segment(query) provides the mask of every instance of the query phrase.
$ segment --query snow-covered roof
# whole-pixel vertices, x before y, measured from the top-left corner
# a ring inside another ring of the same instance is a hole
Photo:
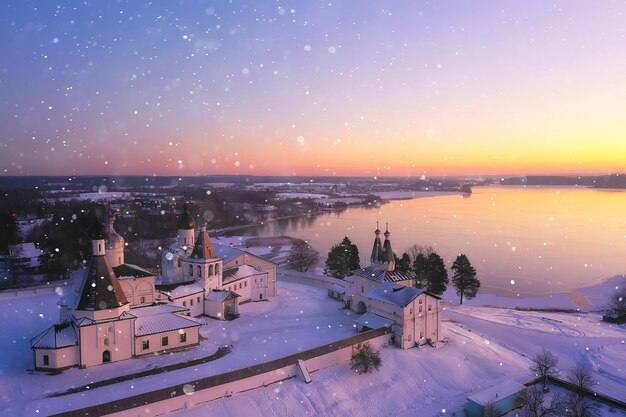
[[[384,282],[368,293],[367,292],[366,297],[402,307],[406,306],[425,291],[412,287],[405,286],[388,282]]]
[[[136,278],[154,276],[154,274],[136,265],[130,264],[125,263],[112,268],[116,275],[118,279]]]
[[[125,311],[119,317],[109,318],[101,320],[93,320],[86,317],[82,317],[75,319],[74,323],[79,327],[95,324],[110,322],[118,320],[133,319],[136,317],[132,314]]]
[[[395,321],[375,314],[370,312],[367,312],[355,320],[355,323],[358,325],[365,326],[371,329],[374,329],[386,327],[391,327],[395,322]]]
[[[388,271],[372,266],[367,267],[352,271],[352,275],[362,277],[378,282],[395,282],[409,280],[414,279],[410,274],[397,271]]]
[[[35,244],[31,242],[27,242],[8,246],[10,255],[12,253],[14,257],[23,258],[36,258],[40,256],[42,252],[40,249],[36,248]]]
[[[201,326],[202,322],[196,319],[189,317],[176,314],[160,314],[158,315],[154,315],[142,317],[138,317],[135,323],[135,332],[136,336],[143,336],[160,333],[181,329]]]
[[[73,290],[66,293],[62,294],[58,302],[57,301],[57,305],[62,306],[67,306],[73,308],[75,307],[79,294],[77,291]]]
[[[193,283],[185,285],[181,285],[167,292],[167,293],[172,299],[176,299],[188,296],[199,293],[205,291],[202,285],[194,281]]]
[[[348,276],[343,279],[343,280],[347,282],[354,283],[354,277],[352,276]]]
[[[345,292],[345,288],[337,284],[334,284],[329,287],[329,290],[334,292],[338,294],[344,294]]]
[[[218,257],[223,259],[223,263],[226,263],[240,256],[245,254],[246,251],[232,247],[219,243],[212,239],[213,247]]]
[[[90,261],[85,278],[82,284],[81,293],[78,303],[77,309],[90,311],[107,310],[129,304],[118,281],[116,276],[104,255],[93,255]]]
[[[180,313],[186,313],[190,309],[173,304],[156,304],[158,305],[153,305],[134,308],[131,309],[130,313],[136,317],[144,317],[163,314]]]
[[[482,406],[495,403],[500,400],[520,392],[525,389],[525,386],[519,382],[508,380],[492,387],[476,393],[468,397],[468,399]]]
[[[237,267],[230,268],[223,271],[223,284],[227,284],[238,280],[252,276],[259,275],[267,274],[267,272],[261,271],[251,266],[243,264]]]
[[[204,298],[208,301],[220,302],[220,303],[225,301],[228,297],[232,295],[234,297],[240,297],[239,295],[233,292],[229,291],[219,290],[217,291],[213,290],[215,291],[210,291]]]
[[[32,349],[57,349],[65,347],[77,345],[78,343],[78,339],[75,324],[68,322],[51,326],[47,329],[30,340]]]

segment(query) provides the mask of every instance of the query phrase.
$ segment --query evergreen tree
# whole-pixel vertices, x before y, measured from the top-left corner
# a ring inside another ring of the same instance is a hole
[[[354,351],[351,358],[351,369],[355,370],[357,373],[362,374],[368,373],[374,370],[378,370],[382,365],[382,360],[379,352],[373,349],[370,344],[366,342]]]
[[[426,290],[434,294],[439,295],[443,294],[446,290],[449,280],[447,271],[443,260],[437,253],[433,252],[428,255],[427,264],[428,269]]]
[[[413,262],[413,269],[415,276],[415,284],[416,288],[425,289],[428,285],[428,273],[429,269],[428,264],[428,257],[423,253],[416,253],[415,258]]]
[[[444,293],[449,282],[448,274],[443,259],[435,252],[431,251],[427,253],[416,253],[413,265],[413,269],[416,281],[416,287],[419,288],[424,289],[434,294],[440,295]]]
[[[326,262],[326,269],[333,276],[340,279],[351,274],[352,271],[360,268],[359,254],[357,246],[351,242],[347,236],[338,244],[333,246],[329,252]]]
[[[400,272],[407,273],[411,271],[411,263],[409,255],[407,253],[403,253],[401,258],[397,258],[399,257],[394,253],[395,266],[395,270]]]
[[[319,261],[319,254],[307,241],[298,241],[293,244],[287,259],[287,262],[289,269],[293,269],[302,272],[307,272],[315,267]]]
[[[7,209],[0,212],[0,251],[7,251],[9,245],[16,244],[20,242],[20,237],[18,225],[16,217],[13,213]]]
[[[480,282],[476,277],[476,271],[468,259],[465,254],[458,255],[451,268],[454,273],[452,280],[457,293],[460,297],[460,304],[462,304],[464,298],[471,299],[475,297],[480,287]]]

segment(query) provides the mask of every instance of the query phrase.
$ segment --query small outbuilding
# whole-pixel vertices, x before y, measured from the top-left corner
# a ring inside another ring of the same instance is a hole
[[[214,290],[207,293],[205,297],[204,312],[205,315],[222,320],[231,320],[239,316],[238,309],[238,298],[240,297],[236,292],[221,290]]]
[[[513,381],[508,381],[476,393],[467,398],[466,413],[467,417],[485,417],[486,414],[498,416],[501,416],[521,406],[522,404],[520,394],[526,388],[523,384]],[[484,413],[487,408],[493,408],[489,413]]]
[[[337,284],[332,284],[328,289],[328,295],[329,297],[337,300],[342,301],[344,300],[345,289],[344,287]]]

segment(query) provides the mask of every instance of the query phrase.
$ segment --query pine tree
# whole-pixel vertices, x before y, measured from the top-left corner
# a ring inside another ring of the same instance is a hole
[[[399,257],[394,253],[395,266],[395,270],[400,272],[407,273],[411,271],[411,263],[409,255],[407,253],[403,253],[401,258],[397,258]]]
[[[415,284],[416,288],[426,289],[428,285],[428,258],[425,254],[421,253],[417,253],[413,262],[413,269],[415,276]]]
[[[449,282],[448,274],[443,259],[436,253],[434,252],[429,254],[427,263],[428,267],[427,286],[426,288],[428,292],[438,295],[442,294],[446,291],[447,285]]]
[[[349,238],[345,236],[341,243],[333,246],[329,252],[326,262],[326,269],[333,276],[340,279],[350,275],[352,271],[360,268],[359,254],[357,246],[351,242]]]
[[[417,253],[413,265],[413,270],[415,274],[417,288],[424,289],[434,294],[440,295],[444,293],[449,282],[448,274],[443,259],[436,253],[432,251],[428,253]]]
[[[368,373],[374,370],[378,370],[382,364],[382,360],[379,352],[373,349],[370,344],[366,342],[354,351],[351,358],[351,369],[355,370],[357,373],[362,374]]]
[[[454,273],[452,280],[457,293],[460,297],[460,304],[462,304],[464,298],[471,299],[475,297],[480,287],[480,282],[476,277],[476,271],[468,259],[465,254],[458,255],[451,268]]]

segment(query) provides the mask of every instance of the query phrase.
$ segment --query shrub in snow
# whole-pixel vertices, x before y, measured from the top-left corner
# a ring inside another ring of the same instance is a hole
[[[351,360],[351,368],[360,374],[368,373],[374,370],[378,370],[382,366],[382,362],[379,351],[373,349],[369,343],[364,343],[353,352]]]

